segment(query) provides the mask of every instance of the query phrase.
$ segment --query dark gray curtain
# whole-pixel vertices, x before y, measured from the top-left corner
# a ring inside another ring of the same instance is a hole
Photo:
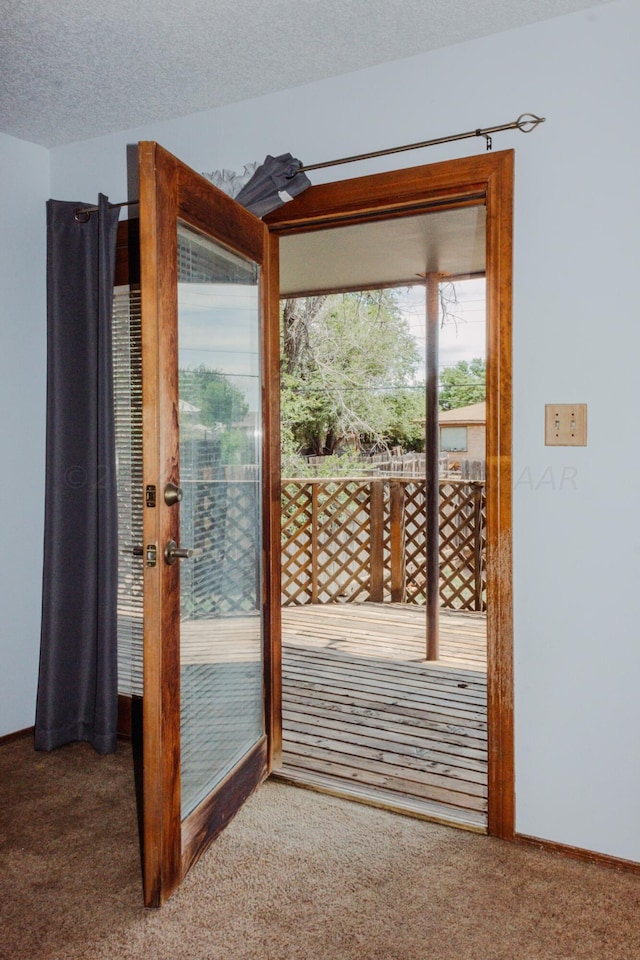
[[[116,604],[117,594],[117,520],[114,423],[112,386],[111,323],[118,210],[109,208],[107,197],[99,196],[99,211],[80,223],[74,214],[83,204],[50,200],[47,205],[48,364],[45,523],[41,649],[35,732],[35,749],[49,750],[70,742],[86,739],[101,754],[116,750],[117,708]]]
[[[263,164],[258,167],[251,178],[236,195],[235,199],[258,218],[262,218],[311,186],[311,183],[302,169],[301,161],[286,153],[276,157],[267,155]]]

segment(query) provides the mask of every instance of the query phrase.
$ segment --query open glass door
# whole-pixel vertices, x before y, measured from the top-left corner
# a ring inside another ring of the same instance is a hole
[[[265,371],[273,367],[268,305],[278,298],[269,288],[269,234],[264,224],[153,142],[139,144],[143,386],[144,558],[143,841],[145,905],[156,906],[165,901],[198,857],[267,774],[277,744],[279,671],[273,647],[277,630],[269,619],[273,550],[269,549],[273,495],[262,479],[278,472],[269,470],[269,390],[264,390]]]

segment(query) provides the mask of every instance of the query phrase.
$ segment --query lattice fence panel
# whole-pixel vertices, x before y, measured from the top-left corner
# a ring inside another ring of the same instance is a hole
[[[405,564],[405,586],[407,603],[420,604],[425,604],[426,566],[426,539],[425,530],[426,490],[424,481],[411,482],[404,484],[404,505],[405,546],[404,550]]]
[[[382,599],[390,601],[392,587],[407,603],[424,604],[426,579],[425,481],[409,479],[382,481],[378,479],[372,482],[385,484],[379,501],[380,543],[373,543],[371,480],[287,480],[283,482],[283,572],[282,591],[284,604],[321,603],[369,599],[372,586],[372,570],[377,570],[383,585]],[[443,481],[440,485],[440,592],[441,606],[461,610],[486,610],[486,500],[484,482]],[[400,512],[392,513],[391,483],[402,486]],[[401,551],[401,556],[392,556],[393,551]]]
[[[181,505],[181,541],[193,546],[194,553],[191,561],[181,567],[181,611],[183,618],[196,619],[257,610],[261,599],[258,578],[259,564],[260,497],[260,485],[255,481],[217,480],[183,481],[184,498]]]
[[[370,543],[371,503],[369,482],[365,480],[332,480],[322,481],[284,480],[282,496],[282,603],[287,604],[322,603],[368,599],[370,591],[371,567]]]
[[[310,603],[313,599],[312,576],[312,548],[313,536],[312,485],[304,481],[294,480],[283,480],[282,487],[282,604],[299,604]]]
[[[383,583],[383,602],[390,602],[392,586],[391,577],[391,562],[392,540],[390,501],[390,487],[389,483],[384,483],[383,488],[383,512],[382,545]]]
[[[370,535],[370,489],[369,482],[351,481],[330,481],[322,486],[316,485],[317,495],[317,508],[316,515],[317,531],[316,558],[317,602],[322,603],[348,600],[367,599],[370,591],[371,540]]]
[[[464,610],[486,610],[486,582],[485,559],[486,537],[486,500],[484,494],[484,484],[444,482],[440,486],[440,594],[442,606]]]

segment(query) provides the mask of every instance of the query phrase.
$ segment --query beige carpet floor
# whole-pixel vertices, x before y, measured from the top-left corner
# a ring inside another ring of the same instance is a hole
[[[149,911],[142,907],[131,753],[125,745],[112,757],[98,758],[88,746],[78,744],[47,754],[33,752],[30,739],[25,738],[0,747],[0,957],[4,960],[259,960],[573,960],[640,960],[640,877],[412,819],[273,782],[265,783],[192,871],[179,891],[161,910]]]

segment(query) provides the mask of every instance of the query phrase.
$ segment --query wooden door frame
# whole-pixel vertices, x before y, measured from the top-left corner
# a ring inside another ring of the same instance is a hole
[[[274,237],[412,215],[429,210],[444,210],[481,203],[486,204],[487,402],[487,615],[488,828],[489,835],[513,840],[515,829],[515,793],[513,691],[512,486],[512,356],[511,335],[512,313],[512,259],[514,152],[509,150],[314,186],[264,219]],[[278,412],[278,375],[274,364],[271,369],[272,412]],[[277,424],[272,423],[272,439],[278,436]],[[276,693],[278,710],[282,699],[279,687]],[[274,589],[271,604],[280,604]],[[272,297],[279,296],[279,290],[273,290]]]

